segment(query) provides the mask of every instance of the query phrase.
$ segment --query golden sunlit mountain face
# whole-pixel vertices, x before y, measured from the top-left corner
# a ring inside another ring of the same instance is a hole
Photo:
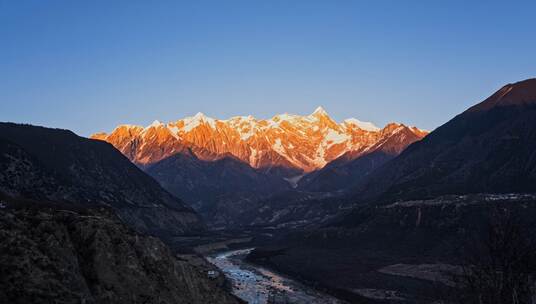
[[[188,149],[198,158],[206,160],[216,159],[223,155],[231,155],[255,168],[266,168],[277,167],[293,169],[293,172],[310,172],[321,168],[331,161],[348,152],[352,152],[356,157],[379,145],[388,138],[399,133],[408,132],[413,135],[410,142],[400,140],[400,147],[404,148],[416,139],[420,139],[426,135],[426,131],[392,122],[381,129],[368,122],[362,122],[356,119],[348,119],[340,123],[335,122],[323,108],[319,107],[312,114],[305,116],[286,114],[277,115],[269,119],[257,119],[251,116],[243,116],[222,120],[210,118],[201,113],[165,124],[157,121],[146,127],[127,125],[119,126],[109,134],[103,133],[95,133],[92,138],[106,141],[112,144],[131,160],[140,165],[149,165],[172,155]]]

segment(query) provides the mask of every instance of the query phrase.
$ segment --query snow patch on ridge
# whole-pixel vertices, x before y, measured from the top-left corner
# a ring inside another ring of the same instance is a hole
[[[378,131],[381,129],[373,124],[374,123],[368,122],[364,122],[354,118],[350,118],[345,120],[344,119],[344,123],[350,125],[354,125],[358,127],[363,130],[370,131],[374,131],[372,132]]]
[[[179,128],[175,126],[172,126],[168,125],[167,128],[175,139],[180,139],[179,134],[178,136],[179,132]]]
[[[339,144],[347,141],[351,139],[352,138],[348,135],[339,133],[332,129],[330,129],[324,138],[324,142],[328,144],[330,146],[335,144]]]
[[[280,154],[284,155],[285,153],[285,151],[280,138],[277,138],[272,146],[273,149]]]
[[[250,130],[248,132],[242,133],[242,130],[239,131],[241,140],[245,141],[255,134],[255,130],[252,128],[250,128]]]
[[[257,163],[258,159],[258,151],[255,149],[251,147],[250,146],[250,150],[251,152],[249,158],[249,162],[252,167],[255,167]]]
[[[298,116],[289,114],[287,113],[283,113],[285,114],[281,114],[274,116],[273,120],[276,121],[276,119],[279,124],[279,122],[288,121],[292,121],[299,117]]]

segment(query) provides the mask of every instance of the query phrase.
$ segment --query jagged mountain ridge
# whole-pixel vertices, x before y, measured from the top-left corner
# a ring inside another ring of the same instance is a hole
[[[378,132],[381,139],[372,146],[364,151],[358,150],[348,151],[321,169],[306,175],[300,180],[298,186],[301,189],[316,192],[327,192],[343,190],[358,183],[358,181],[366,177],[377,168],[394,158],[404,150],[409,145],[421,139],[425,134],[417,132],[412,128],[396,124],[390,124]]]
[[[351,118],[339,123],[332,120],[323,108],[319,107],[312,114],[305,116],[286,114],[277,115],[270,119],[257,119],[251,116],[233,117],[224,121],[210,118],[201,113],[196,115],[165,124],[157,121],[146,127],[130,125],[120,125],[110,133],[96,133],[90,137],[111,143],[131,160],[142,167],[155,163],[189,148],[199,159],[209,160],[219,159],[221,154],[229,154],[261,171],[288,177],[320,169],[330,162],[348,152],[353,151],[356,157],[367,152],[384,139],[382,131],[386,128],[395,130],[405,128],[421,139],[428,133],[415,127],[407,127],[401,124],[388,124],[383,130],[370,123]]]

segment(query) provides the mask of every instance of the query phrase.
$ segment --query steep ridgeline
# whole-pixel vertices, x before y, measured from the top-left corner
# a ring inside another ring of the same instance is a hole
[[[119,217],[136,230],[153,234],[180,234],[203,231],[204,227],[195,212],[165,190],[154,180],[134,165],[110,144],[80,137],[69,131],[8,123],[0,123],[0,197],[16,201],[53,202],[82,207],[108,206],[114,209]]]
[[[232,221],[236,211],[243,211],[243,205],[256,201],[269,201],[266,197],[297,187],[298,181],[304,174],[318,170],[334,160],[345,164],[375,152],[388,154],[385,160],[398,153],[409,144],[425,136],[426,132],[413,127],[407,127],[401,124],[390,124],[381,130],[370,123],[348,118],[342,123],[336,122],[320,107],[308,116],[282,114],[266,120],[250,117],[234,117],[227,120],[216,120],[200,114],[166,124],[155,122],[147,127],[122,125],[109,134],[102,133],[94,134],[92,138],[106,141],[112,144],[126,156],[161,183],[167,190],[182,198],[208,218],[212,218],[216,212],[220,222]],[[336,185],[328,187],[303,187],[307,191],[327,191],[338,190]],[[368,167],[374,168],[383,163],[383,159]],[[318,183],[322,184],[323,175],[321,173]]]
[[[506,85],[484,101],[470,108],[435,130],[422,140],[410,146],[396,158],[372,174],[353,189],[356,201],[382,201],[386,202],[402,199],[415,199],[428,198],[446,194],[485,193],[536,192],[536,78]]]

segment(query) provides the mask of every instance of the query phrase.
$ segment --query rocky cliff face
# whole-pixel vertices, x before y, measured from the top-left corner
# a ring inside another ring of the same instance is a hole
[[[38,202],[45,201],[62,202],[85,207],[104,206],[111,206],[123,220],[139,231],[155,234],[180,234],[203,231],[204,227],[195,212],[165,190],[154,180],[134,165],[111,145],[100,141],[81,138],[69,131],[5,123],[0,123],[0,195],[16,199],[29,199]]]
[[[153,237],[139,235],[119,222],[111,212],[103,209],[58,210],[47,208],[33,208],[11,209],[8,202],[8,208],[0,209],[0,274],[0,297],[3,303],[147,303],[161,304],[182,303],[241,303],[226,292],[204,273],[189,264],[174,257],[168,248],[159,240]]]

